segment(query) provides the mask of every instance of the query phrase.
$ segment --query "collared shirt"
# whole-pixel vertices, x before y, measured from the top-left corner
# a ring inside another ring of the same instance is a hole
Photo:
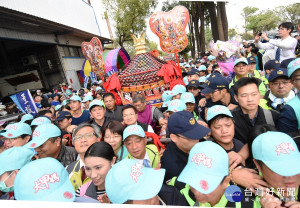
[[[148,164],[151,168],[151,162],[148,154],[147,151],[143,159],[140,159],[134,158],[135,162],[136,160],[139,164],[143,164],[143,161],[146,159],[148,163]]]
[[[274,49],[276,51],[278,47],[281,49],[280,52],[280,62],[282,62],[284,60],[291,58],[295,58],[295,49],[297,45],[297,41],[296,39],[289,36],[289,37],[283,40],[281,39],[270,39],[268,43],[263,43],[259,42],[255,45],[259,48],[266,50]]]
[[[258,111],[257,111],[253,119],[250,119],[249,117],[250,123],[251,121],[252,126],[254,126],[258,115]],[[244,116],[245,116],[249,114],[244,114]]]

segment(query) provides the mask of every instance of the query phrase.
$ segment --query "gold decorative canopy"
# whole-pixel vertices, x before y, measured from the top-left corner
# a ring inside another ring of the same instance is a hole
[[[141,38],[138,38],[134,35],[132,34],[131,36],[134,42],[135,52],[136,50],[136,55],[139,54],[146,53],[147,51],[146,43],[145,38],[145,32],[142,32],[141,36],[139,37]]]

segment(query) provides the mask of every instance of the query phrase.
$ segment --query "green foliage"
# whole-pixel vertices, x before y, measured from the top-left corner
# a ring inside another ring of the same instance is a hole
[[[287,21],[294,23],[292,24],[297,24],[299,19],[300,19],[300,3],[295,3],[293,4],[289,4],[291,5],[277,7],[275,11],[278,16],[280,16],[282,22]]]
[[[149,41],[147,38],[146,41],[147,51],[150,52],[153,50],[157,50],[158,48],[158,44],[157,43],[153,41]]]
[[[252,40],[254,38],[253,34],[245,33],[243,33],[241,38],[244,40]]]
[[[254,7],[246,6],[248,7],[243,8],[243,12],[241,14],[245,19],[250,16],[254,15],[256,12],[256,11],[260,10],[258,8]]]
[[[211,28],[210,30],[210,27],[206,27],[205,30],[205,43],[206,45],[210,43],[211,40],[213,40]]]
[[[104,5],[106,9],[109,13],[109,17],[113,19],[115,23],[116,39],[119,45],[122,47],[125,41],[131,41],[131,34],[139,35],[143,31],[146,29],[146,24],[145,19],[151,15],[157,4],[157,1],[153,0],[102,0]]]
[[[179,55],[186,56],[191,50],[191,45],[190,41],[188,41],[188,43],[185,49],[180,52],[179,51]],[[191,34],[189,33],[186,35],[188,36],[188,40],[191,40],[190,39]]]
[[[255,15],[250,16],[246,18],[247,23],[246,28],[253,31],[255,33],[259,31],[267,31],[273,29],[277,27],[280,20],[281,19],[277,16],[276,16],[275,12],[271,10],[266,10],[268,11],[262,11]]]
[[[191,6],[190,2],[184,1],[179,1],[175,0],[171,1],[169,0],[164,2],[163,1],[162,11],[166,12],[171,10],[176,6],[181,5],[186,7],[189,11],[190,13],[191,11]]]
[[[133,58],[135,54],[135,51],[134,44],[133,40],[129,41],[124,42],[124,47],[128,53],[131,58]]]
[[[237,35],[237,33],[235,29],[234,28],[230,28],[228,31],[228,35],[229,39],[231,39]]]

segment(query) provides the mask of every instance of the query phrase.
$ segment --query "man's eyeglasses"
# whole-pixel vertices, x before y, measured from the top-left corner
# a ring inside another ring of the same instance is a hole
[[[78,141],[79,141],[83,138],[89,139],[93,137],[95,135],[97,135],[93,132],[91,132],[81,135],[77,135],[74,137],[73,138],[73,142]]]

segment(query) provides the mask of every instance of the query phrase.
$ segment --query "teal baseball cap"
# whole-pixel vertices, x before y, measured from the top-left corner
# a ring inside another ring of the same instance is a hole
[[[163,102],[162,107],[167,107],[168,106],[168,102],[170,101],[173,96],[173,92],[168,90],[166,91],[164,91],[162,95],[162,100]]]
[[[77,96],[79,95],[75,95],[73,96],[68,100],[73,101],[77,101],[81,102],[82,101],[81,97]]]
[[[19,147],[15,146],[17,147],[13,147],[6,150],[0,154],[0,165],[1,163],[0,170],[0,175],[8,171],[18,170],[31,161],[31,160],[34,155],[34,151],[31,149],[24,147]]]
[[[168,109],[165,111],[177,112],[181,111],[186,110],[186,106],[184,102],[183,102],[179,99],[175,99],[171,101],[170,101],[168,105]]]
[[[94,98],[90,95],[86,95],[82,101],[82,103],[84,103],[88,101],[92,101]]]
[[[204,194],[208,194],[214,191],[220,184],[226,175],[227,176],[229,173],[229,161],[228,156],[225,150],[219,145],[213,142],[209,141],[206,141],[195,144],[191,150],[189,155],[187,164],[178,177],[178,181],[185,183],[193,187],[199,192]]]
[[[145,133],[143,129],[140,125],[129,125],[131,126],[127,126],[124,130],[123,135],[123,140],[124,142],[126,138],[132,135],[136,135],[140,137],[145,137]]]
[[[61,136],[61,131],[56,125],[52,124],[45,124],[37,126],[37,127],[32,134],[32,140],[26,144],[25,143],[24,147],[31,148],[36,148],[40,146],[48,140],[49,138]]]
[[[73,92],[69,89],[68,90],[67,88],[66,93],[69,97],[72,93]]]
[[[247,59],[243,57],[243,58],[236,59],[234,63],[234,67],[235,66],[239,63],[244,63],[248,65],[248,60]]]
[[[252,144],[252,151],[254,159],[262,161],[269,168],[274,172],[282,176],[292,176],[296,175],[300,173],[300,154],[296,144],[292,138],[288,135],[284,133],[280,132],[274,132],[270,131],[259,135],[254,140]]]
[[[96,87],[96,93],[98,90],[102,90],[102,88],[100,87]]]
[[[56,110],[54,111],[58,111],[63,105],[56,105],[54,109]]]
[[[231,112],[230,111],[226,106],[220,105],[215,105],[213,106],[209,108],[208,107],[207,114],[207,121],[211,121],[214,118],[219,115],[225,115],[232,118],[233,117]]]
[[[103,101],[101,100],[92,100],[94,101],[90,102],[89,106],[89,110],[90,110],[94,107],[97,106],[101,106],[105,108],[105,105]]]
[[[69,179],[69,175],[63,165],[56,159],[49,157],[33,161],[25,165],[18,173],[15,178],[14,185],[14,195],[17,200],[40,201],[50,201],[69,202],[73,202],[75,199],[75,192],[71,183]]]
[[[212,55],[209,55],[208,58],[209,61],[211,61],[215,59],[216,59],[216,57]]]
[[[191,103],[195,104],[195,99],[194,95],[190,92],[186,92],[181,95],[181,99],[180,99],[182,102],[186,104],[187,103]]]
[[[172,90],[173,96],[175,96],[182,93],[186,92],[186,87],[180,84],[178,84],[174,86]]]
[[[206,71],[206,69],[207,69],[205,65],[202,65],[198,67],[198,70],[201,71]]]
[[[70,100],[68,98],[67,100],[63,100],[62,105],[64,106],[68,104]]]
[[[200,77],[198,81],[200,82],[198,83],[204,83],[207,79],[207,77],[205,76],[201,76],[203,77]]]
[[[47,117],[45,116],[42,116],[38,117],[33,120],[32,119],[31,126],[37,125],[37,126],[45,124],[51,124],[51,120]]]
[[[0,131],[0,135],[6,138],[15,138],[20,136],[24,134],[27,135],[31,135],[32,133],[31,128],[28,124],[20,122],[16,123],[15,123],[7,125],[5,129]]]
[[[187,85],[189,83],[188,78],[186,75],[183,79],[184,84]]]
[[[288,76],[290,79],[292,75],[296,70],[300,69],[300,58],[296,58],[296,59],[289,63],[287,67],[288,71]]]
[[[24,123],[25,121],[34,119],[33,115],[29,114],[24,114],[26,115],[23,115],[20,122]]]
[[[107,195],[111,202],[115,204],[122,204],[129,200],[145,200],[150,199],[157,195],[161,189],[163,184],[163,180],[165,175],[165,169],[156,169],[144,167],[143,165],[138,163],[134,160],[130,159],[126,159],[119,162],[112,167],[109,171],[105,179],[105,187]]]
[[[192,67],[189,65],[191,64],[187,64],[183,67],[188,68]]]

